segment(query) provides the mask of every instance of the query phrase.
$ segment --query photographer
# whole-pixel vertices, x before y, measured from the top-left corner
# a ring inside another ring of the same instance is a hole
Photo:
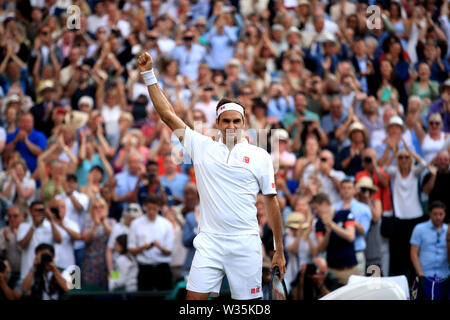
[[[13,290],[8,284],[11,271],[11,269],[9,265],[8,260],[1,258],[0,259],[0,301],[9,300],[19,300],[21,297],[21,292],[17,290]]]
[[[298,284],[293,292],[293,300],[317,300],[339,287],[336,277],[328,271],[327,262],[322,258],[315,258],[312,263],[302,265],[301,270],[296,280]]]
[[[22,286],[22,291],[26,297],[32,300],[57,300],[65,293],[69,291],[66,279],[65,280],[53,261],[55,253],[53,246],[45,243],[40,243],[35,250],[35,256],[33,265],[24,279]]]
[[[167,204],[167,197],[165,189],[162,185],[158,176],[158,162],[151,160],[149,160],[146,165],[145,172],[140,175],[135,187],[134,192],[134,200],[142,206],[145,199],[147,195],[151,194],[155,194],[160,196],[163,204]]]

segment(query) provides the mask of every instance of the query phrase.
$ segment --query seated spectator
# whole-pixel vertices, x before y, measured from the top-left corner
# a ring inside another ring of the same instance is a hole
[[[311,135],[306,138],[305,145],[305,152],[303,157],[297,159],[294,171],[294,179],[299,180],[300,186],[307,183],[309,178],[319,167],[320,163],[320,159],[319,155],[320,153],[320,148],[319,143],[317,139],[314,135]]]
[[[22,288],[24,298],[32,300],[57,300],[61,299],[63,295],[69,291],[69,288],[67,284],[67,280],[63,277],[61,272],[56,265],[54,261],[55,255],[55,251],[53,246],[46,243],[40,243],[35,249],[32,265],[23,281]]]
[[[4,152],[10,152],[14,150],[17,150],[25,161],[30,172],[33,173],[37,166],[37,157],[46,149],[47,141],[45,135],[41,132],[34,129],[34,121],[31,113],[26,113],[21,115],[19,122],[19,126],[15,132],[10,133],[7,135],[6,146]]]
[[[149,149],[145,144],[145,139],[140,130],[136,129],[131,129],[123,138],[121,142],[121,147],[118,152],[117,157],[114,162],[114,168],[116,172],[122,172],[126,167],[126,163],[128,158],[131,153],[136,152],[140,154],[142,160],[142,164],[145,164],[150,155]]]
[[[138,180],[136,183],[134,190],[134,199],[142,206],[145,199],[149,194],[154,194],[158,195],[161,199],[163,204],[167,204],[167,198],[166,189],[162,185],[160,179],[158,175],[159,167],[157,161],[149,160],[146,165],[146,173],[141,173]]]
[[[129,253],[127,248],[128,238],[127,234],[121,234],[115,239],[114,246],[114,251],[118,254],[117,263],[117,269],[115,269],[118,274],[114,277],[109,277],[109,290],[112,291],[119,289],[125,289],[126,292],[133,292],[137,291],[138,285],[137,287],[138,266],[134,256]]]
[[[103,198],[95,198],[90,205],[90,215],[84,222],[82,234],[82,238],[85,243],[85,253],[81,268],[82,280],[82,286],[94,286],[92,287],[107,289],[108,271],[106,261],[106,250],[107,242],[112,230],[114,223],[112,219],[107,218],[108,212],[107,204]]]
[[[355,241],[355,218],[349,209],[335,211],[327,195],[323,193],[319,193],[313,197],[311,201],[314,211],[318,216],[318,220],[316,224],[316,234],[318,245],[318,253],[326,252],[327,256],[327,263],[331,272],[335,274],[340,285],[346,285],[351,274],[359,275],[358,263],[355,252],[354,239]]]
[[[364,126],[359,122],[353,122],[350,127],[348,135],[351,143],[350,146],[344,147],[339,153],[336,160],[337,164],[337,168],[340,169],[350,176],[355,176],[357,172],[362,171],[362,160],[361,156],[363,151],[367,144],[368,139],[368,135],[366,130]]]
[[[447,213],[444,220],[446,224],[450,219],[450,213],[449,209],[450,203],[450,198],[448,195],[447,190],[450,190],[450,155],[447,150],[443,150],[438,153],[435,159],[433,166],[429,166],[429,173],[426,174],[422,182],[422,191],[428,195],[428,199],[429,203],[433,203],[435,201],[440,201],[444,203],[447,209]]]
[[[130,227],[128,248],[130,253],[136,256],[137,261],[139,265],[138,282],[138,291],[157,290],[170,290],[172,286],[172,277],[171,270],[169,265],[174,243],[174,235],[172,226],[168,220],[157,213],[161,208],[161,200],[157,195],[149,194],[143,203],[146,210],[146,215],[134,220]]]
[[[121,254],[120,252],[114,250],[115,246],[115,242],[119,236],[124,234],[128,235],[130,226],[132,221],[137,218],[138,218],[144,214],[140,205],[136,203],[130,203],[123,213],[119,223],[115,223],[108,240],[106,251],[106,260],[109,276],[115,270],[117,263],[118,253]]]
[[[16,283],[20,279],[21,257],[21,249],[18,244],[17,238],[17,234],[19,226],[24,220],[26,215],[26,211],[20,211],[18,207],[13,205],[8,210],[7,217],[8,215],[8,225],[1,229],[0,230],[0,257],[6,258],[10,267],[9,270],[9,274],[7,278],[7,283],[10,288],[15,288]]]
[[[23,280],[33,266],[33,261],[35,254],[35,250],[42,241],[48,244],[52,244],[61,243],[62,241],[61,233],[55,221],[55,219],[49,208],[44,206],[43,202],[39,201],[35,201],[30,204],[30,209],[31,221],[27,222],[22,222],[19,226],[17,233],[17,240],[18,244],[22,250],[21,259],[21,274],[20,279]]]
[[[161,184],[163,188],[171,190],[170,191],[171,196],[168,197],[168,206],[176,205],[183,202],[184,196],[184,189],[186,185],[189,181],[189,178],[186,174],[177,172],[177,166],[174,162],[171,155],[173,154],[169,153],[163,156],[164,164],[165,174],[160,177]]]
[[[134,150],[129,156],[127,160],[127,166],[125,170],[117,174],[116,173],[117,184],[115,188],[115,192],[117,197],[116,200],[118,202],[124,203],[132,201],[135,187],[140,175],[143,173],[144,167],[142,164],[142,159],[141,154]]]
[[[8,260],[3,258],[4,257],[0,257],[0,301],[11,300],[18,300],[21,298],[22,294],[19,290],[13,290],[14,286],[10,285],[9,283],[11,271],[11,267],[9,265]]]
[[[268,94],[268,101],[267,99],[268,111],[267,116],[275,119],[278,121],[282,121],[287,114],[295,112],[296,108],[294,102],[294,97],[290,96],[282,84],[275,82],[273,82],[270,86]],[[299,103],[301,106],[306,107],[306,99],[303,93],[304,104]],[[288,124],[291,125],[290,121]],[[292,118],[292,115],[289,117]],[[293,121],[294,119],[290,120]]]
[[[448,225],[443,222],[446,214],[446,207],[441,201],[435,201],[430,204],[429,212],[430,220],[420,223],[415,226],[411,236],[410,243],[411,244],[410,255],[411,261],[418,276],[433,277],[437,277],[441,279],[445,279],[450,275],[449,262],[447,254],[447,245],[446,236],[448,229]]]

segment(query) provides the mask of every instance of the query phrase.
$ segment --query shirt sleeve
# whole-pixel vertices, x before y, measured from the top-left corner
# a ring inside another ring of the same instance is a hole
[[[114,249],[115,239],[116,241],[117,235],[117,230],[119,227],[117,224],[113,229],[110,235],[107,243],[107,247],[111,249]]]
[[[28,223],[21,223],[19,226],[17,234],[17,240],[18,242],[22,240],[26,235],[29,230],[30,226],[30,224]]]
[[[205,145],[209,143],[209,141],[213,142],[211,138],[207,136],[201,134],[191,129],[187,126],[186,125],[183,141],[183,145],[186,150],[186,151],[193,161],[196,161],[196,156],[197,154],[201,154],[203,150],[205,147]]]
[[[353,213],[349,212],[346,217],[344,224],[344,228],[348,226],[355,226],[355,217]]]
[[[316,231],[316,238],[319,237],[324,236],[326,230],[324,225],[320,218],[319,217],[315,227]]]
[[[164,238],[162,242],[162,245],[173,253],[174,243],[174,232],[171,224],[167,221],[166,231],[165,234]]]
[[[128,245],[127,243],[128,249],[136,248],[137,246],[137,235],[136,224],[134,224],[134,223],[136,220],[132,222],[130,226],[130,230],[128,236]]]
[[[364,205],[361,209],[362,214],[360,215],[358,223],[360,223],[362,226],[364,230],[364,234],[367,235],[367,233],[369,230],[371,223],[372,219],[372,215],[370,207],[368,205]]]
[[[273,162],[271,156],[265,151],[262,155],[261,165],[258,180],[262,194],[265,195],[273,194],[277,194],[275,184],[275,180]]]
[[[421,242],[421,237],[419,225],[416,225],[414,229],[413,230],[410,240],[410,244],[418,246],[420,246],[422,241]]]

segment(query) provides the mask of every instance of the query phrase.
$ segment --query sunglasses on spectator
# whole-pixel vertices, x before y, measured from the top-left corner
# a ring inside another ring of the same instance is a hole
[[[98,30],[97,33],[106,33],[106,30]]]
[[[442,123],[438,121],[431,121],[430,120],[429,125],[433,126],[434,125],[438,126]]]
[[[44,212],[45,210],[45,208],[41,207],[39,208],[34,208],[33,210],[36,212]]]
[[[368,193],[366,192],[372,193],[373,191],[374,190],[367,188],[363,187],[360,189],[362,193]]]
[[[323,162],[327,162],[329,160],[327,158],[323,157],[319,159],[321,160],[319,161]]]
[[[401,160],[405,159],[409,159],[411,157],[407,156],[403,156],[405,155],[397,157]]]
[[[137,212],[140,211],[136,208],[127,208],[127,212]]]
[[[193,37],[185,36],[187,37],[183,37],[183,40],[186,41],[193,41]]]
[[[101,209],[105,207],[102,205],[96,205],[98,206],[93,206],[93,209]]]

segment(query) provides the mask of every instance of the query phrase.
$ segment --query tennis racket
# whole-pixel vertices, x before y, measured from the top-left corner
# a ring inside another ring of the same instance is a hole
[[[287,300],[287,291],[286,286],[284,282],[285,281],[281,279],[281,274],[279,269],[278,266],[275,266],[272,271],[272,274],[270,284],[269,296],[269,300]]]

